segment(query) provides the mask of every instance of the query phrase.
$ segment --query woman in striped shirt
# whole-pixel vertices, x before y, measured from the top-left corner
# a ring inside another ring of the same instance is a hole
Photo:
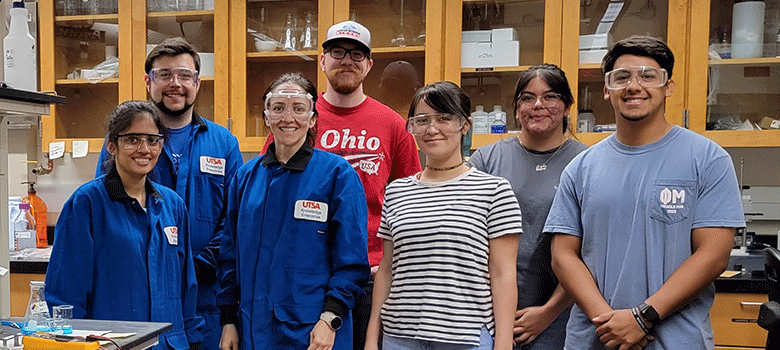
[[[365,349],[377,349],[381,330],[383,350],[406,349],[511,349],[514,314],[516,303],[515,262],[519,235],[522,231],[519,205],[507,180],[465,166],[463,158],[463,137],[471,126],[468,118],[471,107],[470,99],[460,87],[450,82],[437,82],[424,87],[417,92],[410,108],[407,128],[426,157],[425,169],[417,174],[388,184],[378,236],[383,239],[384,252],[375,279],[373,305],[382,306],[372,310]]]

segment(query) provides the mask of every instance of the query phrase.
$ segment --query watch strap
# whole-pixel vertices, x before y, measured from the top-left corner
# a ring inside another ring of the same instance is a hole
[[[646,322],[649,323],[650,330],[660,323],[660,318],[658,312],[651,306],[643,302],[638,307],[641,315]]]

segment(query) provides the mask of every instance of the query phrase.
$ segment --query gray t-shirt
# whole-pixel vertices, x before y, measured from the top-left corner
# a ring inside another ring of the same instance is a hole
[[[614,309],[625,309],[637,306],[658,290],[681,264],[692,255],[691,229],[707,227],[745,227],[739,189],[731,157],[713,141],[677,125],[660,140],[648,145],[634,147],[621,144],[613,135],[580,154],[565,169],[544,229],[545,233],[567,234],[582,238],[581,256],[607,303]],[[655,330],[656,339],[647,344],[646,350],[697,349],[713,349],[713,335],[709,314],[714,298],[714,285],[710,285],[685,306],[662,321]],[[594,324],[575,304],[567,326],[566,348],[570,350],[605,349],[596,336]]]
[[[509,181],[520,205],[522,216],[522,226],[524,234],[520,236],[517,262],[518,310],[530,306],[540,306],[548,301],[558,283],[551,268],[550,237],[541,233],[560,179],[560,175],[567,164],[578,154],[588,147],[572,139],[565,141],[560,148],[541,152],[531,151],[525,152],[517,137],[511,137],[480,148],[470,157],[468,164],[484,172],[505,178]],[[536,172],[536,167],[546,163],[546,170]]]

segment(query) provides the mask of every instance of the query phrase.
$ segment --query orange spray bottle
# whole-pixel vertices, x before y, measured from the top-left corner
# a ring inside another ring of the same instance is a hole
[[[36,230],[36,246],[39,248],[48,247],[47,226],[47,207],[44,201],[36,195],[36,191],[34,187],[35,182],[32,181],[22,182],[28,184],[28,195],[22,199],[22,203],[28,203],[31,205],[31,209],[36,225],[35,232]]]

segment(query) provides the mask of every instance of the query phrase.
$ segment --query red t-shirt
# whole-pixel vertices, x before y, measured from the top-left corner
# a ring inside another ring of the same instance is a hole
[[[407,132],[403,118],[387,106],[369,97],[360,105],[349,108],[336,107],[327,102],[321,94],[316,103],[318,118],[317,124],[318,138],[315,147],[340,155],[350,162],[361,178],[365,191],[368,207],[368,240],[369,262],[372,267],[378,265],[382,255],[382,241],[377,236],[385,193],[385,186],[393,180],[413,175],[421,170],[419,157],[413,136]],[[269,137],[266,147],[273,139]]]

